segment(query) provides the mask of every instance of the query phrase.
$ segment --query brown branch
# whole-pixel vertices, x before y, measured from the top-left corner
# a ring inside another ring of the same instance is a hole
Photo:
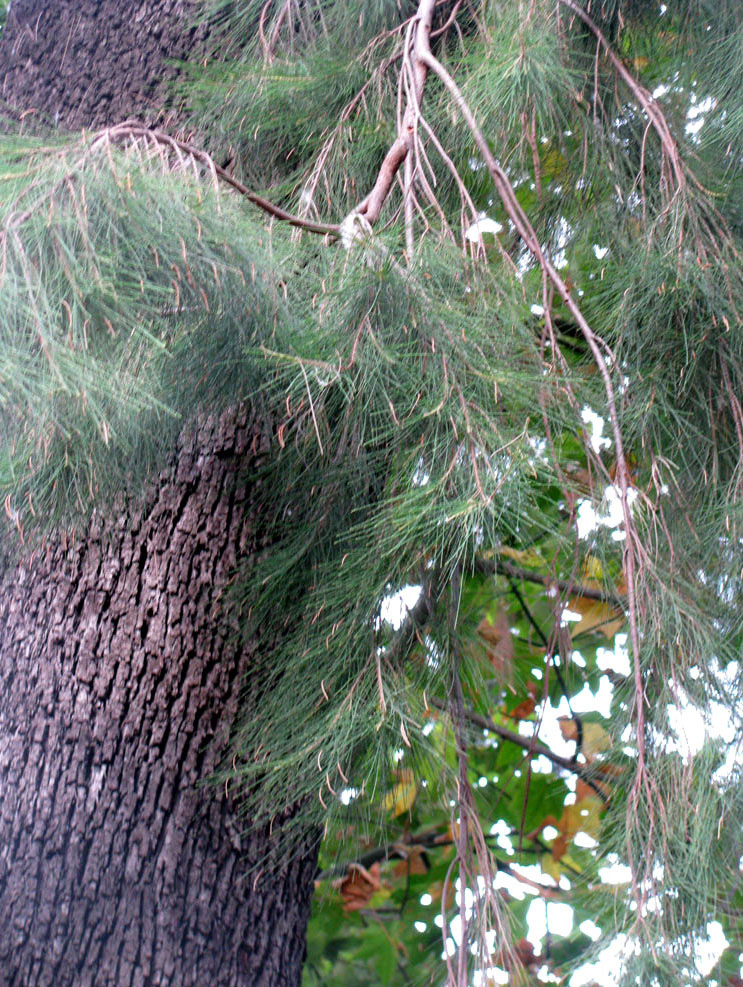
[[[388,151],[383,161],[373,188],[353,212],[360,214],[371,226],[375,223],[388,196],[398,171],[411,151],[417,110],[421,100],[428,72],[422,57],[429,48],[429,41],[435,4],[435,0],[420,0],[416,17],[415,40],[412,58],[414,78],[412,88],[416,99],[408,101],[398,135]]]
[[[618,594],[587,586],[573,580],[564,580],[513,565],[503,560],[478,559],[475,566],[481,573],[492,574],[502,573],[513,578],[542,585],[549,589],[554,587],[564,594],[579,596],[599,601],[610,603],[620,608],[626,605],[626,599]]]
[[[405,834],[401,840],[372,848],[354,859],[339,862],[317,873],[315,881],[326,881],[345,876],[351,867],[358,866],[367,870],[375,864],[392,859],[407,860],[411,853],[420,848],[426,850],[453,845],[454,841],[451,836],[444,834],[436,827],[416,834]],[[497,870],[511,875],[544,891],[554,890],[535,883],[515,871],[507,861],[495,858]],[[488,841],[497,839],[497,835],[487,837]]]
[[[585,767],[572,759],[558,755],[543,743],[531,737],[524,737],[496,723],[491,719],[465,707],[464,714],[467,720],[473,725],[488,731],[526,751],[531,756],[543,755],[555,765],[579,777],[595,791],[604,802],[608,802],[608,797],[596,782],[594,778],[596,772],[589,767]],[[431,699],[430,705],[446,713],[448,707],[441,700]]]
[[[401,840],[373,848],[351,861],[339,862],[317,874],[316,880],[323,881],[345,875],[351,865],[356,864],[367,869],[377,863],[393,858],[406,859],[410,852],[419,847],[429,849],[439,845],[451,845],[451,838],[443,837],[439,829],[433,828],[413,835],[407,834]]]
[[[620,78],[624,81],[647,115],[657,133],[663,148],[670,160],[678,189],[682,189],[686,183],[686,177],[679,150],[665,117],[651,93],[641,85],[614,51],[608,40],[586,10],[573,0],[559,0],[559,3],[577,15],[589,29],[605,52],[609,60]]]
[[[615,392],[610,370],[602,350],[603,342],[594,332],[573,295],[548,256],[544,254],[538,237],[519,201],[505,172],[498,163],[477,123],[475,116],[454,79],[428,48],[418,55],[439,78],[452,97],[472,134],[474,142],[490,173],[501,201],[518,234],[537,262],[545,277],[550,281],[578,326],[589,348],[604,386],[616,453],[616,481],[619,488],[626,537],[624,555],[624,566],[627,582],[627,605],[634,677],[637,732],[637,771],[635,787],[641,783],[648,784],[645,762],[645,730],[644,689],[640,659],[640,639],[635,585],[637,557],[640,547],[637,540],[629,500],[631,478],[619,422]]]
[[[215,175],[267,214],[300,229],[338,239],[340,233],[337,225],[315,223],[303,219],[287,211],[254,192],[215,162],[211,155],[207,152],[189,143],[173,137],[161,131],[153,130],[137,124],[127,122],[104,130],[98,133],[91,144],[91,148],[98,142],[108,139],[114,141],[124,139],[128,137],[145,139],[185,154],[204,165]]]

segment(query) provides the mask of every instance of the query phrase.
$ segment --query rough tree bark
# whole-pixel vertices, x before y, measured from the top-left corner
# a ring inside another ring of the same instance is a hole
[[[299,983],[314,866],[313,854],[298,858],[278,875],[258,881],[254,869],[270,849],[269,834],[241,835],[246,826],[228,792],[203,783],[225,755],[240,691],[254,655],[238,646],[219,602],[236,561],[256,548],[251,500],[256,488],[243,480],[261,429],[247,414],[231,412],[183,433],[175,460],[149,492],[143,506],[106,519],[96,516],[86,535],[71,545],[60,539],[11,568],[0,590],[0,983],[44,987],[68,985],[286,985]]]
[[[174,61],[198,55],[206,36],[205,26],[195,26],[196,3],[192,0],[12,0],[0,48],[0,99],[14,116],[21,112],[69,129],[114,124],[133,116],[148,123],[162,118],[168,83],[178,74]]]
[[[88,530],[71,543],[60,537],[12,564],[0,565],[0,986],[5,987],[123,987],[130,984],[187,987],[294,987],[299,984],[316,855],[312,843],[277,875],[256,877],[273,844],[268,832],[245,834],[246,824],[228,793],[207,782],[228,749],[228,736],[256,653],[238,646],[222,602],[234,562],[260,544],[260,520],[252,506],[258,491],[249,477],[265,443],[265,425],[244,408],[186,426],[171,460],[141,501],[97,515]],[[55,0],[13,0],[7,27],[0,38],[0,82],[4,98],[18,110],[31,108],[68,126],[109,124],[144,107],[140,119],[158,108],[150,99],[164,73],[163,58],[175,55],[194,40],[182,0]]]

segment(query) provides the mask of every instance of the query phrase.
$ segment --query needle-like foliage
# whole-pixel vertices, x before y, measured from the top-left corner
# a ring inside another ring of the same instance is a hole
[[[624,944],[621,984],[709,983],[699,947],[712,921],[722,922],[728,941],[713,982],[739,976],[741,762],[736,747],[742,724],[743,224],[740,210],[743,18],[739,3],[545,0],[245,2],[209,5],[216,53],[184,85],[189,142],[125,125],[78,138],[5,136],[0,144],[1,488],[10,525],[23,535],[76,522],[114,490],[135,494],[191,414],[259,399],[275,436],[257,485],[266,550],[240,566],[229,603],[244,635],[261,640],[265,660],[246,687],[246,715],[220,782],[240,793],[247,825],[284,820],[282,852],[291,852],[295,828],[324,825],[329,866],[348,911],[364,907],[381,922],[376,893],[402,908],[437,884],[446,964],[437,928],[416,970],[398,927],[393,970],[465,987],[474,973],[521,983],[541,965],[563,973],[613,941]],[[597,945],[577,934],[538,961],[524,948],[525,909],[498,889],[504,873],[549,900],[560,895],[601,930]],[[409,862],[405,889],[376,880],[358,846],[381,832],[388,842],[369,866],[397,856]],[[316,956],[315,982],[371,982],[338,948],[337,967]],[[608,677],[600,644],[623,633],[627,668]],[[696,747],[679,735],[679,718],[698,712],[708,731]],[[568,753],[539,731],[559,705]],[[447,856],[416,884],[411,862],[438,849]],[[412,604],[399,621],[390,620],[390,600],[407,588]],[[607,863],[626,868],[626,885],[601,879]],[[597,712],[599,682],[610,691],[610,718]],[[592,414],[603,420],[605,439],[597,443],[587,424]],[[492,845],[501,824],[511,833],[503,854]],[[589,685],[594,708],[585,715],[576,697]]]

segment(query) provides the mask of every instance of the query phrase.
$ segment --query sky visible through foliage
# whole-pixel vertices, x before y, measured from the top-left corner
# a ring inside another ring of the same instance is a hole
[[[247,825],[281,825],[277,860],[313,825],[324,834],[305,973],[305,985],[590,983],[740,987],[743,907],[742,779],[743,406],[743,9],[737,0],[608,0],[598,5],[569,0],[309,0],[305,1],[207,4],[220,44],[186,76],[175,98],[184,128],[176,135],[130,122],[80,135],[10,133],[2,142],[2,405],[7,427],[0,453],[0,486],[9,536],[26,545],[55,526],[83,527],[92,507],[142,487],[191,414],[259,400],[274,428],[256,491],[268,550],[236,571],[228,604],[245,637],[274,643],[251,683],[261,714],[248,709],[217,783],[241,795]]]

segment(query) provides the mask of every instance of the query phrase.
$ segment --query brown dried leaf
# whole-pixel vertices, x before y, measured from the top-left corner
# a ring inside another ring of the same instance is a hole
[[[511,633],[509,620],[505,609],[500,607],[493,621],[487,614],[482,620],[477,629],[479,635],[486,644],[486,654],[498,678],[502,681],[510,681],[513,666],[514,652],[513,637]]]
[[[507,715],[513,719],[518,720],[523,720],[532,715],[535,709],[537,701],[537,683],[529,683],[528,688],[529,694],[529,698],[524,700],[515,706]]]
[[[605,601],[597,600],[582,596],[574,596],[569,599],[568,606],[569,610],[580,615],[582,619],[571,627],[573,638],[583,633],[596,632],[603,634],[608,639],[612,639],[624,626],[626,618],[622,610]]]
[[[348,912],[362,909],[367,906],[373,895],[381,889],[381,868],[378,861],[368,869],[357,863],[350,864],[346,877],[340,882],[339,889],[343,904],[343,909]]]
[[[428,867],[422,847],[416,846],[412,846],[407,849],[407,857],[394,865],[393,872],[395,876],[420,875],[425,875],[428,871]]]

